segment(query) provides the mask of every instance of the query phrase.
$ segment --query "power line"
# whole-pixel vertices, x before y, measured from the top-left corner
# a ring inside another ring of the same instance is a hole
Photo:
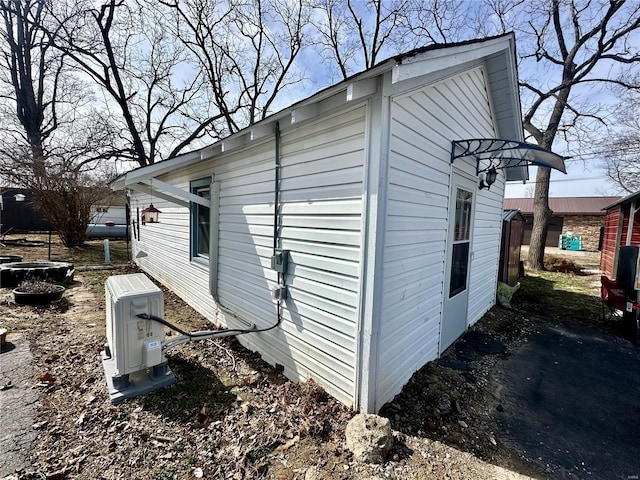
[[[586,177],[566,179],[550,179],[550,183],[558,183],[573,182],[587,180],[604,180],[607,178],[603,176],[595,176],[593,177]],[[533,184],[538,182],[534,180],[527,180],[525,184]],[[509,185],[516,185],[516,182],[510,182]]]

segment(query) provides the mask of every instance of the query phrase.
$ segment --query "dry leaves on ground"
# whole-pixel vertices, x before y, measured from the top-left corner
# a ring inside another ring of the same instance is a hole
[[[516,474],[479,460],[477,456],[497,461],[506,458],[491,434],[491,419],[485,410],[491,383],[486,377],[491,361],[485,357],[474,364],[475,383],[461,372],[435,363],[424,370],[386,410],[394,428],[395,445],[388,462],[380,465],[355,465],[344,444],[344,427],[354,413],[311,382],[297,384],[286,380],[279,372],[231,339],[219,339],[184,345],[171,352],[169,363],[178,380],[175,385],[114,407],[110,404],[99,354],[105,342],[103,284],[107,274],[85,273],[69,288],[62,302],[46,307],[16,306],[6,294],[0,303],[0,313],[11,330],[30,339],[35,361],[36,388],[40,391],[40,403],[33,427],[40,433],[32,455],[32,468],[19,474],[20,479],[151,479],[156,480],[206,478],[256,479],[261,478],[288,479],[433,478],[519,478]],[[208,326],[205,320],[165,289],[165,315],[186,329],[197,330]],[[515,338],[518,332],[504,334]]]

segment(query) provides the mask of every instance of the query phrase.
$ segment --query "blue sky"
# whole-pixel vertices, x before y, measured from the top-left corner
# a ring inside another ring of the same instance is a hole
[[[607,178],[604,173],[600,168],[592,168],[586,167],[580,162],[573,162],[569,161],[567,164],[567,175],[560,172],[552,171],[550,187],[550,197],[570,197],[593,196],[611,196],[620,195],[620,193]],[[533,191],[535,184],[536,168],[530,168],[530,179],[525,185],[521,182],[511,182],[507,184],[505,196],[509,198],[532,197]]]

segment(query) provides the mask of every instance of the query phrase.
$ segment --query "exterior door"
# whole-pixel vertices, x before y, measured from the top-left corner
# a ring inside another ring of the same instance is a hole
[[[459,337],[467,329],[468,291],[469,271],[471,255],[471,246],[476,185],[475,180],[454,172],[450,202],[450,208],[449,231],[447,247],[443,310],[440,344],[440,354]]]

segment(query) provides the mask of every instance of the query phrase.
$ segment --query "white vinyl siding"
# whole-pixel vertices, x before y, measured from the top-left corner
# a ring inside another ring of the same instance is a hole
[[[473,325],[495,304],[495,300],[498,277],[498,271],[501,237],[503,195],[504,191],[504,171],[500,171],[497,181],[491,186],[490,190],[479,190],[476,195],[476,205],[473,235],[473,253],[470,266],[468,318],[468,324]]]
[[[429,51],[383,64],[357,78],[321,92],[211,147],[133,172],[121,183],[144,190],[156,179],[189,193],[191,182],[212,178],[212,244],[210,265],[191,260],[191,210],[150,195],[132,192],[132,218],[151,202],[162,211],[159,223],[140,226],[140,237],[133,241],[134,261],[213,322],[230,328],[269,327],[277,321],[278,306],[270,296],[279,279],[270,262],[274,247],[290,251],[285,281],[289,295],[281,307],[282,321],[277,329],[240,336],[239,341],[270,363],[282,365],[287,378],[304,381],[310,377],[341,402],[374,413],[395,396],[418,368],[439,355],[452,188],[454,178],[477,179],[476,166],[472,159],[450,161],[452,139],[495,137],[522,139],[512,46],[513,38],[489,39],[484,52],[462,45],[449,52]],[[490,190],[475,190],[466,325],[473,324],[494,304],[500,244],[504,171]],[[280,171],[277,240],[274,244],[276,125],[280,132]],[[165,194],[181,196],[169,187]]]
[[[137,241],[132,232],[132,250],[135,261],[143,270],[165,285],[200,313],[210,319],[215,319],[217,308],[209,292],[209,270],[206,264],[191,261],[191,215],[189,210],[153,196],[153,204],[163,213],[159,213],[159,223],[140,225],[140,236]],[[191,171],[177,171],[159,178],[185,191],[190,191],[190,182],[211,175],[212,170],[210,166],[203,167],[199,165]],[[131,212],[132,220],[136,220],[136,208],[140,210],[149,204],[150,195],[132,191],[131,196]]]
[[[365,106],[360,106],[281,132],[281,163],[280,248],[290,250],[287,279],[288,297],[283,306],[281,327],[268,332],[237,337],[246,347],[260,352],[268,362],[284,365],[286,375],[297,380],[313,378],[330,393],[347,404],[353,404],[355,388],[355,356],[359,291],[362,197],[364,170]],[[273,138],[255,147],[205,161],[184,171],[165,176],[161,179],[189,191],[189,182],[214,173],[214,181],[220,183],[218,234],[217,292],[220,304],[262,329],[277,321],[277,306],[271,299],[271,291],[277,282],[277,274],[270,267],[273,239],[275,145]],[[189,210],[154,199],[154,203],[162,212],[159,225],[141,227],[142,242],[134,242],[136,250],[145,250],[148,255],[136,260],[143,268],[212,320],[233,327],[247,327],[217,309],[209,292],[208,269],[189,260]],[[141,203],[143,196],[135,196]]]
[[[281,206],[280,247],[290,251],[287,280],[289,297],[283,308],[283,329],[286,333],[285,346],[298,364],[288,366],[302,378],[313,378],[320,382],[329,392],[347,404],[353,404],[355,387],[355,350],[357,334],[357,308],[359,300],[359,284],[362,198],[364,169],[365,107],[361,106],[283,132],[281,139]],[[268,343],[260,346],[263,353],[273,347]],[[274,358],[282,358],[281,352],[274,352]]]
[[[377,362],[376,409],[392,398],[419,367],[438,356],[441,318],[447,232],[449,219],[450,159],[451,140],[456,139],[494,136],[482,69],[476,68],[434,85],[393,99],[391,106],[391,127],[384,256],[382,311]],[[470,283],[486,284],[485,291],[493,288],[485,282],[478,282],[477,269],[480,264],[472,262]],[[487,306],[485,297],[480,304],[474,299],[479,293],[482,297],[486,293],[475,288],[469,292],[478,311]],[[459,161],[461,167],[475,175],[475,165]],[[495,245],[499,250],[499,237]]]

